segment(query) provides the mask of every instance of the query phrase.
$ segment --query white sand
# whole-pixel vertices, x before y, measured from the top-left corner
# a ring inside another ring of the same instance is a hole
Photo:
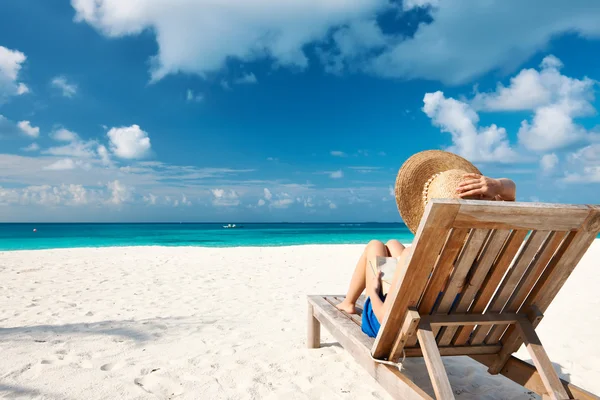
[[[317,350],[305,349],[306,315],[306,294],[337,294],[345,292],[353,266],[363,247],[346,245],[223,249],[146,247],[142,248],[69,249],[44,251],[0,252],[0,397],[54,399],[144,399],[148,398],[229,399],[390,399],[387,394],[323,329],[322,340],[327,346]],[[600,267],[600,242],[596,242],[548,311],[538,331],[552,358],[559,366],[562,374],[590,391],[600,393],[600,347],[597,340],[600,323]],[[488,399],[526,399],[536,398],[504,378],[487,376],[483,367],[463,357],[444,360],[459,398]],[[424,385],[429,382],[421,361],[410,362],[407,372]],[[520,356],[527,361],[529,356],[521,349]]]

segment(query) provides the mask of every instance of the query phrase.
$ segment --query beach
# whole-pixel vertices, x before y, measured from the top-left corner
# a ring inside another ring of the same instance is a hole
[[[362,245],[307,245],[303,246],[228,248],[175,247],[112,247],[0,252],[0,398],[38,399],[387,399],[391,398],[323,328],[320,349],[306,349],[306,294],[344,294],[356,261],[362,250]],[[600,349],[595,328],[600,328],[600,268],[600,240],[596,240],[546,313],[537,331],[561,376],[594,393],[600,394]],[[444,358],[457,399],[532,399],[538,397],[501,376],[489,376],[484,367],[465,357]],[[411,359],[404,362],[403,371],[423,386],[431,388],[422,359]],[[524,360],[531,361],[523,347],[517,355]]]

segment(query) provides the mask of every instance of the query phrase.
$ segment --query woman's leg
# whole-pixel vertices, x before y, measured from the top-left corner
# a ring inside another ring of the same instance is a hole
[[[352,314],[356,313],[355,306],[356,302],[366,287],[367,283],[367,277],[372,278],[372,273],[368,274],[367,266],[369,258],[376,256],[387,256],[389,255],[387,247],[382,242],[375,240],[369,242],[358,261],[351,279],[350,285],[344,301],[336,306],[337,308]],[[369,278],[369,280],[369,286],[371,283]]]

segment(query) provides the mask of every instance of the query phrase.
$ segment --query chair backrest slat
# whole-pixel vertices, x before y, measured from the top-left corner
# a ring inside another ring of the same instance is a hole
[[[528,232],[526,231],[512,231],[504,246],[500,251],[492,267],[485,278],[481,286],[481,290],[477,293],[469,312],[475,314],[480,314],[484,312],[486,307],[497,290],[498,286],[519,250]],[[462,326],[458,331],[454,343],[456,345],[466,345],[472,332],[475,327],[471,326]]]
[[[511,232],[507,230],[492,231],[479,259],[472,267],[468,277],[468,283],[461,292],[458,300],[451,310],[454,313],[465,313],[467,312],[493,264]],[[444,328],[444,329],[438,340],[439,346],[448,346],[452,341],[458,329],[457,325]]]

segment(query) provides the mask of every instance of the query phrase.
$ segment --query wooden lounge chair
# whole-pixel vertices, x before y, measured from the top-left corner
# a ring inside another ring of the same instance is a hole
[[[376,360],[395,362],[403,357],[423,357],[437,399],[453,399],[454,395],[441,357],[465,355],[485,365],[491,374],[501,374],[546,398],[559,399],[600,399],[594,395],[559,378],[535,331],[545,311],[600,231],[600,207],[552,204],[450,200],[439,199],[428,204],[413,243],[414,248],[401,283],[389,292],[387,300],[391,305],[383,321],[377,339],[370,338],[361,331],[359,316],[345,314],[334,307],[344,296],[308,296],[308,348],[320,347],[320,325],[324,325],[335,338],[393,397],[399,399],[432,398],[397,368]],[[512,356],[524,342],[535,367]]]

